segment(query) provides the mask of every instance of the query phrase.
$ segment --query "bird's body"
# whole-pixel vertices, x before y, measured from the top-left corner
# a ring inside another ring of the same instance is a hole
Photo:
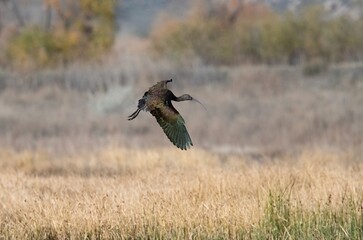
[[[192,146],[193,144],[185,126],[185,121],[179,113],[173,106],[171,101],[180,101],[193,100],[197,101],[187,94],[177,97],[167,88],[167,83],[172,81],[172,79],[169,80],[161,81],[157,83],[151,87],[149,89],[139,101],[137,110],[127,118],[130,120],[136,118],[141,110],[148,111],[154,116],[159,124],[162,128],[164,132],[172,143],[180,149],[185,150]]]

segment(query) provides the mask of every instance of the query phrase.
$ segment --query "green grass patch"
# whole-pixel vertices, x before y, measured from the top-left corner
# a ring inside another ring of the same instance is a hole
[[[329,198],[318,206],[314,206],[312,210],[305,210],[303,206],[297,200],[294,204],[290,198],[284,194],[270,192],[268,201],[265,213],[258,227],[251,230],[251,235],[253,239],[362,239],[363,235],[363,229],[362,200],[355,200],[349,197],[342,199],[338,206],[332,206]]]

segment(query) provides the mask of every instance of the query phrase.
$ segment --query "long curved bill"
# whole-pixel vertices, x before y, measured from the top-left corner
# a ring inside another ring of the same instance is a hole
[[[196,102],[197,102],[203,107],[206,112],[207,110],[207,108],[198,100],[194,98],[191,99]]]

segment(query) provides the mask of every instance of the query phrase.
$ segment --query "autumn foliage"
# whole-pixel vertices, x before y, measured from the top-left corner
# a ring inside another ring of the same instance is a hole
[[[77,1],[69,1],[49,0],[44,2],[47,12],[46,20],[44,25],[31,24],[19,27],[12,34],[7,42],[6,53],[8,65],[14,66],[20,68],[30,69],[63,64],[78,59],[85,59],[96,56],[108,49],[113,44],[115,30],[114,21],[114,17],[115,1],[108,0],[104,1],[83,0]]]
[[[296,13],[287,12],[283,14],[279,14],[263,5],[253,4],[239,6],[231,10],[228,5],[217,5],[211,8],[198,3],[185,20],[172,20],[156,26],[152,36],[154,49],[158,54],[167,55],[176,58],[193,55],[201,58],[204,62],[216,64],[262,63],[273,64],[295,64],[308,62],[312,60],[319,62],[332,62],[357,61],[363,57],[363,19],[354,19],[347,15],[333,17],[320,6],[310,6]]]

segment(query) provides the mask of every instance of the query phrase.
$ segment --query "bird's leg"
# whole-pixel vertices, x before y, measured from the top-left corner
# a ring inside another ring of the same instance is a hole
[[[128,115],[128,120],[132,120],[137,117],[141,110],[139,107],[136,111],[129,116]]]

